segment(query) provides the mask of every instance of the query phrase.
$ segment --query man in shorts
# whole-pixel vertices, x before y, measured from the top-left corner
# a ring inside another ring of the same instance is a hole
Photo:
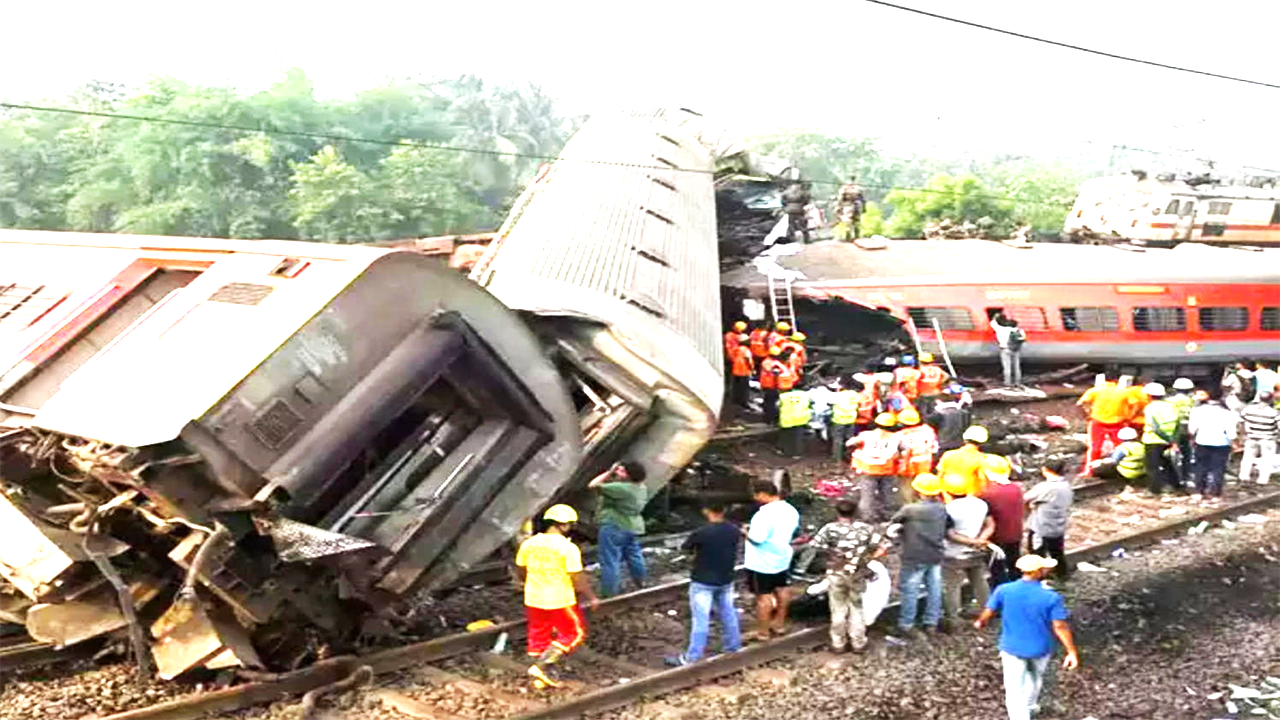
[[[757,627],[754,639],[767,640],[771,634],[785,635],[785,622],[790,601],[789,572],[793,555],[792,539],[798,529],[799,517],[795,508],[781,498],[778,487],[771,481],[759,481],[752,485],[753,499],[761,505],[743,532],[746,538],[744,557],[747,574],[748,588],[756,595]]]

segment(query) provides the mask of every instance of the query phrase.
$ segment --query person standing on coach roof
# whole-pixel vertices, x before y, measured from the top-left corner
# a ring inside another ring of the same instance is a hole
[[[683,654],[665,659],[668,665],[679,666],[697,662],[703,658],[710,633],[710,621],[713,611],[717,615],[721,631],[723,652],[735,652],[741,649],[742,641],[737,612],[733,602],[735,566],[740,535],[739,529],[725,520],[725,506],[723,502],[712,500],[703,504],[702,513],[708,523],[690,535],[681,547],[684,552],[693,554],[693,567],[691,571],[689,593],[691,616],[691,627],[688,647]]]
[[[1056,576],[1065,580],[1069,572],[1065,556],[1065,534],[1075,493],[1065,475],[1067,460],[1061,457],[1049,458],[1042,469],[1043,481],[1027,490],[1024,496],[1030,515],[1026,524],[1028,529],[1028,544],[1030,552],[1055,560],[1057,567]]]
[[[591,481],[587,486],[600,494],[596,520],[599,529],[598,542],[598,558],[600,569],[601,594],[606,597],[618,594],[621,588],[621,566],[624,561],[633,582],[637,588],[643,587],[646,579],[646,565],[638,539],[646,530],[641,514],[648,500],[648,491],[644,484],[646,472],[642,464],[632,461],[625,461],[617,464]]]
[[[1020,581],[1000,585],[991,595],[984,610],[974,623],[975,628],[982,629],[998,612],[1001,617],[1001,632],[999,646],[1009,720],[1028,720],[1040,710],[1039,701],[1053,648],[1054,636],[1062,644],[1066,652],[1062,667],[1068,671],[1079,667],[1079,657],[1068,622],[1068,613],[1061,595],[1043,586],[1042,580],[1046,572],[1056,567],[1056,561],[1028,554],[1017,561],[1016,566],[1023,574]]]
[[[746,542],[744,554],[748,587],[756,596],[757,629],[753,639],[767,640],[771,632],[780,635],[784,634],[788,608],[791,600],[789,572],[793,555],[792,540],[799,526],[799,515],[795,508],[781,498],[778,487],[771,481],[757,481],[752,485],[753,499],[762,505],[753,516],[748,527],[742,529]]]
[[[527,653],[536,659],[528,671],[536,687],[557,686],[558,682],[550,672],[553,665],[583,642],[586,636],[586,623],[577,604],[581,598],[594,610],[600,604],[583,573],[580,550],[566,537],[579,516],[569,505],[557,504],[547,509],[543,516],[546,530],[525,540],[519,547],[515,561],[517,575],[524,585],[524,599],[527,621]]]

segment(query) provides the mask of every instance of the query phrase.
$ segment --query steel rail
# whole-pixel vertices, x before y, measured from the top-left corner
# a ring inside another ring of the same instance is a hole
[[[348,677],[359,665],[368,665],[378,674],[488,649],[504,631],[513,637],[523,636],[525,625],[520,621],[511,621],[474,632],[453,635],[355,658],[336,658],[290,674],[279,680],[251,683],[103,717],[99,720],[195,720],[213,712],[229,712],[303,693]],[[575,717],[625,706],[645,696],[672,692],[744,670],[826,642],[827,627],[804,629],[769,642],[751,646],[738,653],[724,654],[695,664],[653,674],[579,696],[517,716],[516,720],[546,720]],[[1106,557],[1117,547],[1136,547],[1199,524],[1260,509],[1280,502],[1280,492],[1274,492],[1197,515],[1182,516],[1156,526],[1066,552],[1067,559],[1077,561]],[[688,584],[687,579],[611,598],[601,603],[600,612],[615,612],[677,596]],[[896,602],[885,610],[896,610]]]

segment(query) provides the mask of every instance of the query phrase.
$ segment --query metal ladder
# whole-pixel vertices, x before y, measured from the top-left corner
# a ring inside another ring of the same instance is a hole
[[[922,350],[926,350],[937,356],[941,356],[945,363],[951,376],[955,377],[955,370],[948,352],[943,332],[936,318],[932,319],[930,326],[921,329],[909,315],[908,322],[912,337],[915,342],[917,357]],[[929,347],[926,343],[933,343],[934,347]]]
[[[768,281],[771,312],[775,322],[787,322],[790,326],[793,333],[799,331],[794,309],[791,277],[777,278],[772,273],[767,276]]]

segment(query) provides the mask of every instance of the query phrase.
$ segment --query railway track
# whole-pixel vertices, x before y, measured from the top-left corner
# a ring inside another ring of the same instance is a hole
[[[565,689],[539,697],[515,695],[498,685],[491,687],[436,666],[449,662],[473,662],[507,676],[507,680],[523,679],[523,664],[507,656],[489,652],[504,634],[511,640],[523,636],[523,622],[507,622],[474,632],[458,634],[356,657],[333,658],[295,672],[281,675],[261,675],[253,682],[108,716],[101,720],[194,720],[216,713],[226,713],[302,694],[306,718],[324,693],[344,691],[371,678],[417,667],[430,682],[466,692],[485,693],[492,699],[507,701],[515,720],[549,720],[575,717],[622,707],[645,698],[687,688],[826,643],[826,626],[808,627],[779,638],[747,647],[741,652],[722,655],[688,666],[667,670],[639,666],[627,660],[587,651],[589,664],[611,668],[612,677],[628,677],[594,688]],[[1213,522],[1280,503],[1280,492],[1270,492],[1217,508],[1204,508],[1128,534],[1118,535],[1067,552],[1072,561],[1103,559],[1118,547],[1131,548],[1152,543],[1203,522]],[[688,586],[683,580],[604,600],[594,619],[681,598]],[[462,716],[394,691],[378,690],[384,701],[407,715],[448,720],[459,720]]]

